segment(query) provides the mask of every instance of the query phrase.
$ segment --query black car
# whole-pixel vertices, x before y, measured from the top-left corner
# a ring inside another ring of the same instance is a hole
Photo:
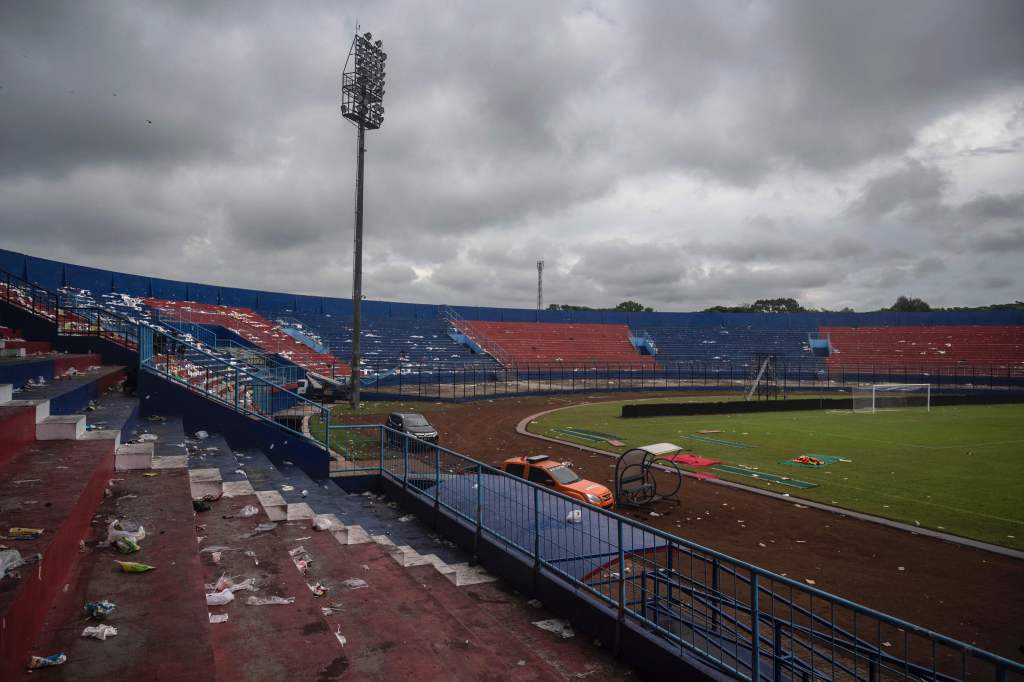
[[[421,440],[436,443],[438,440],[438,432],[421,414],[415,413],[400,413],[397,412],[389,414],[386,425],[396,431],[406,433]]]

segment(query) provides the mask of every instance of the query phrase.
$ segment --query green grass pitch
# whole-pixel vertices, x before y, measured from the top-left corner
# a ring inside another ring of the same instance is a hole
[[[671,442],[697,455],[723,460],[731,465],[756,467],[756,471],[813,482],[818,486],[804,490],[714,471],[722,479],[858,511],[1009,547],[1024,549],[1024,405],[962,406],[863,414],[841,411],[814,411],[628,419],[620,418],[622,401],[580,406],[551,413],[528,425],[531,432],[620,454],[631,447],[660,442]],[[792,467],[779,462],[803,454],[820,454],[849,459],[820,468]],[[567,427],[613,434],[626,444],[623,448],[565,435]],[[709,434],[707,438],[753,446],[745,448],[686,437],[700,430],[721,429],[721,434]]]

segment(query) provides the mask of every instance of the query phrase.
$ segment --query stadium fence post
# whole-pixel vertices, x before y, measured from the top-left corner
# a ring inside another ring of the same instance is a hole
[[[536,596],[538,583],[540,566],[539,543],[539,500],[540,502],[539,490],[536,486],[532,488],[533,500],[533,536],[533,555],[534,560],[533,569],[533,595]]]
[[[617,525],[618,557],[618,603],[617,618],[615,630],[614,655],[618,656],[621,652],[621,630],[623,626],[625,618],[625,556],[623,544],[624,540],[623,525],[622,518],[616,519]]]
[[[330,408],[322,408],[321,418],[325,425],[325,434],[324,443],[329,459],[331,455],[331,412]]]
[[[645,621],[647,620],[647,570],[641,572],[641,586],[640,590],[641,596],[641,619]]]
[[[404,434],[403,439],[403,491],[407,491],[408,483],[408,472],[409,450],[409,436]]]
[[[385,429],[387,428],[382,425],[378,427],[380,436],[379,439],[379,471],[380,475],[383,475],[385,468]]]
[[[434,496],[434,527],[437,528],[439,515],[439,497],[440,475],[440,446],[435,445],[435,449]]]
[[[759,574],[752,571],[750,583],[750,598],[751,602],[750,606],[751,624],[751,678],[753,682],[758,682],[760,679],[760,619],[759,596]]]
[[[478,551],[482,528],[482,464],[477,464],[477,483],[476,518],[473,551],[473,559],[475,563],[479,556]]]
[[[783,655],[782,650],[782,642],[783,638],[781,621],[776,620],[773,627],[773,682],[782,682],[782,667],[780,663]]]
[[[239,371],[236,365],[234,372],[234,404],[236,411],[239,409]]]
[[[713,605],[711,614],[712,620],[712,631],[718,632],[721,601],[719,597],[720,589],[720,562],[717,556],[712,558],[712,591],[713,595],[712,600]]]

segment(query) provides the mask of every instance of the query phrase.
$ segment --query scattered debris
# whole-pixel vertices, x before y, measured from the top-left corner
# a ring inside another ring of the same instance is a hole
[[[317,582],[313,584],[307,584],[310,590],[315,596],[320,597],[324,596],[327,593],[328,589],[322,582]]]
[[[28,669],[31,670],[62,665],[66,662],[67,658],[66,654],[62,653],[58,653],[46,657],[32,656],[31,657],[28,664]]]
[[[805,582],[810,585],[815,585],[816,583],[816,581],[812,579],[808,578],[805,578]]]
[[[219,614],[209,613],[208,615],[210,624],[216,624],[226,622],[229,618],[229,614]]]
[[[339,624],[334,634],[342,647],[347,643],[347,639],[341,634],[341,627]]]
[[[144,433],[139,435],[137,439],[140,442],[154,442],[158,440],[158,436],[155,434],[148,433]]]
[[[84,611],[88,617],[96,619],[102,619],[109,615],[116,607],[117,605],[107,600],[103,600],[99,602],[89,602],[85,604]]]
[[[577,509],[572,510],[566,515],[565,520],[570,523],[578,524],[582,522],[582,511]]]
[[[255,566],[259,566],[259,561],[254,551],[252,550],[245,550],[244,554],[248,557],[252,558]]]
[[[81,637],[92,637],[104,641],[109,636],[117,636],[117,630],[115,627],[108,625],[99,625],[97,626],[90,626],[83,629]]]
[[[209,502],[203,498],[199,500],[193,500],[193,508],[195,512],[206,512],[211,510],[211,506]]]
[[[42,555],[37,553],[23,558],[18,550],[13,550],[5,549],[0,552],[0,578],[6,577],[10,573],[16,576],[13,572],[18,568],[24,565],[34,564],[38,562],[42,559]]]
[[[295,599],[294,597],[283,597],[275,596],[265,597],[249,596],[246,601],[246,605],[253,605],[257,606],[262,605],[282,605],[294,603]]]
[[[282,484],[281,489],[286,492],[294,491],[295,487],[287,484]]]
[[[416,517],[412,514],[409,514],[398,518],[398,522],[406,523],[413,520]]]
[[[200,440],[203,440],[209,437],[209,434],[204,430],[200,430],[194,433],[195,437]]]
[[[526,603],[530,606],[534,608],[540,608],[542,607],[542,603],[540,600],[536,599],[531,599]]]
[[[227,604],[234,599],[234,593],[229,589],[226,588],[218,592],[208,593],[206,595],[206,601],[209,606],[222,606]]]
[[[8,532],[8,538],[16,540],[31,540],[38,539],[45,530],[41,528],[11,527]]]
[[[353,590],[367,587],[369,585],[364,579],[352,577],[342,582],[342,585],[351,590]]]
[[[336,613],[342,612],[344,610],[342,604],[337,603],[325,607],[321,607],[322,615],[326,616],[330,616]]]
[[[539,628],[556,634],[565,639],[571,638],[575,634],[570,624],[567,620],[559,619],[550,619],[534,622],[532,623]]]
[[[259,524],[248,537],[252,537],[259,534],[272,531],[278,526],[275,522],[268,522]]]
[[[330,530],[334,523],[327,517],[323,515],[316,515],[312,521],[312,528],[318,531],[323,531]]]
[[[254,505],[247,505],[233,515],[236,518],[246,518],[257,515],[259,512],[259,508]]]
[[[130,573],[141,573],[154,569],[155,567],[147,564],[135,562],[130,562],[115,560],[116,563],[120,565],[123,572]]]

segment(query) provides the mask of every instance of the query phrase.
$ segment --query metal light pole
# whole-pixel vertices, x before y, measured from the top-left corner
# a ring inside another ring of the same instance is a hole
[[[341,111],[343,116],[357,126],[357,167],[353,267],[353,329],[351,367],[351,404],[353,409],[359,409],[360,363],[362,280],[363,198],[364,177],[365,131],[380,129],[384,113],[382,102],[384,92],[385,72],[384,67],[387,56],[382,49],[382,40],[372,41],[372,35],[368,32],[360,36],[357,28],[343,72],[342,98]]]

